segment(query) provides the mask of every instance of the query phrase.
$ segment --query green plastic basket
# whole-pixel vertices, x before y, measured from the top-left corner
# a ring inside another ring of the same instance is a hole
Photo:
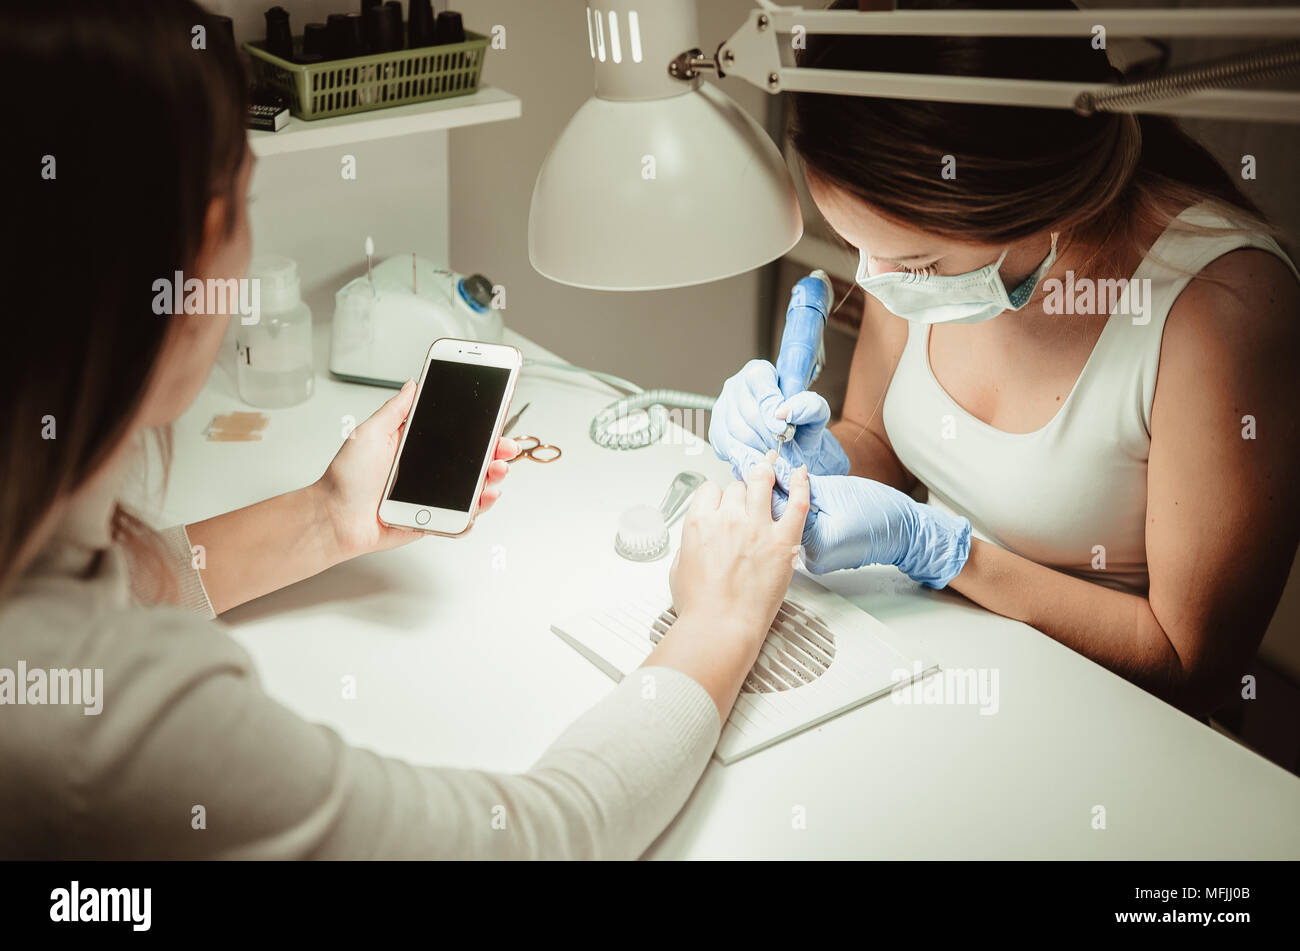
[[[244,42],[243,47],[250,55],[254,81],[277,89],[287,97],[292,115],[307,120],[363,112],[392,106],[471,94],[477,90],[489,37],[466,30],[467,39],[461,43],[416,48],[312,64],[291,63],[266,51],[260,42]],[[301,50],[302,37],[294,37],[295,55]]]

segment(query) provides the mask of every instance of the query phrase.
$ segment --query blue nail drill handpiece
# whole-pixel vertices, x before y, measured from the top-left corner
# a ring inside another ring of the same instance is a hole
[[[824,359],[823,333],[832,304],[832,288],[826,273],[820,268],[800,280],[792,290],[776,366],[779,387],[784,399],[807,389],[819,372]],[[793,437],[795,427],[789,424],[778,440],[783,443]]]

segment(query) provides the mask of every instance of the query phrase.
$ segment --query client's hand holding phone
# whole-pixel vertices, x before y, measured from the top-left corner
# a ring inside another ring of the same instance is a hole
[[[403,432],[403,424],[408,418],[414,403],[416,384],[412,381],[351,432],[320,479],[311,488],[320,510],[319,521],[333,536],[333,560],[346,560],[358,555],[395,548],[421,537],[421,533],[388,526],[378,520],[376,500],[384,491]],[[511,439],[500,438],[495,447],[494,462],[489,465],[478,503],[478,513],[486,512],[500,495],[502,481],[510,469],[505,461],[517,454],[517,448]]]
[[[515,347],[446,338],[434,342],[426,357],[411,411],[401,436],[378,510],[379,522],[393,529],[449,535],[463,534],[472,524],[482,498],[491,503],[487,483],[504,478],[505,460],[514,455],[514,447],[498,437],[522,366],[522,356]]]

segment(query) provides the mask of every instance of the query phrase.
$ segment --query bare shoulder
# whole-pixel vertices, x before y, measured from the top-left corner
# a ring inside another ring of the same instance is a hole
[[[872,296],[864,293],[862,318],[852,358],[843,415],[884,436],[884,428],[878,411],[904,349],[908,334],[907,321],[890,313]]]
[[[870,294],[863,292],[864,303],[862,316],[861,333],[869,337],[874,346],[885,356],[890,364],[896,364],[906,344],[909,326],[908,321],[890,312],[874,297]]]
[[[1253,365],[1286,359],[1293,365],[1300,343],[1300,284],[1285,262],[1271,252],[1250,248],[1232,251],[1212,261],[1191,280],[1172,307],[1165,328],[1165,350],[1175,354],[1187,347],[1206,353],[1235,354]]]
[[[908,322],[885,309],[872,295],[863,293],[862,316],[854,356],[854,368],[862,380],[870,379],[871,385],[887,384],[902,354],[908,338]]]
[[[1276,527],[1287,526],[1277,557],[1289,564],[1295,550],[1294,531],[1300,514],[1300,500],[1288,489],[1300,475],[1300,456],[1294,449],[1300,438],[1300,375],[1294,370],[1300,359],[1300,286],[1284,262],[1265,251],[1244,250],[1222,255],[1190,282],[1172,308],[1165,326],[1151,417],[1151,479],[1185,502],[1203,491],[1234,502],[1223,510],[1235,518],[1260,519]]]
[[[1157,396],[1173,387],[1225,384],[1255,395],[1294,389],[1295,367],[1300,360],[1300,283],[1283,260],[1271,253],[1257,249],[1240,249],[1221,255],[1190,281],[1171,308],[1164,331]]]

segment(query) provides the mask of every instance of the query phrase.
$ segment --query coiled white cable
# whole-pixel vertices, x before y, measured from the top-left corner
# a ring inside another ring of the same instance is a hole
[[[714,397],[677,390],[665,389],[645,390],[625,379],[609,374],[555,361],[525,359],[524,366],[536,366],[584,374],[621,389],[628,390],[631,394],[612,403],[595,416],[590,425],[589,434],[594,443],[604,448],[623,450],[641,448],[658,442],[666,431],[669,421],[668,407],[705,411],[711,410],[715,402]],[[638,411],[645,411],[647,419],[646,426],[622,432],[616,431],[615,425],[630,414]]]
[[[622,450],[640,448],[658,442],[668,427],[669,414],[665,404],[685,409],[706,411],[712,409],[716,398],[677,390],[655,389],[620,399],[603,409],[592,421],[589,431],[592,440],[601,447]],[[615,431],[614,426],[629,414],[643,409],[647,416],[647,425],[624,432]]]

